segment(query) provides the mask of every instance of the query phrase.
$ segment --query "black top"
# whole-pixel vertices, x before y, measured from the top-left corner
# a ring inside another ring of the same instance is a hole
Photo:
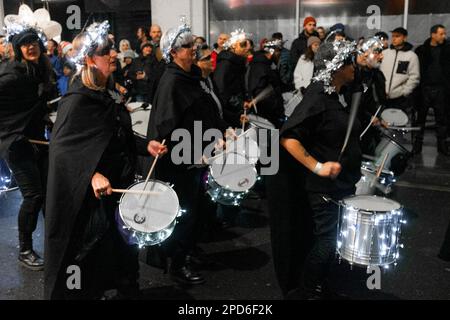
[[[307,151],[317,160],[323,163],[331,161],[337,162],[345,139],[349,117],[349,111],[342,106],[336,93],[330,95],[324,92],[323,87],[323,83],[319,82],[309,86],[302,101],[289,119],[282,128],[280,134],[282,138],[292,138],[300,141]],[[361,126],[356,118],[354,126],[345,152],[341,159],[342,171],[336,180],[332,180],[328,178],[322,178],[308,170],[306,171],[305,190],[316,192],[332,193],[341,190],[348,190],[353,189],[360,178],[361,152],[359,142],[359,137],[361,130]]]
[[[47,93],[43,91],[41,72],[38,67],[31,63],[27,65],[19,62],[18,61],[0,63],[0,157],[4,157],[11,144],[19,140],[30,139],[45,140],[44,135],[45,125],[44,118],[48,110],[46,107],[46,102],[49,97]]]
[[[145,57],[141,55],[138,58],[134,59],[128,71],[128,77],[133,80],[133,91],[134,95],[150,95],[151,93],[152,83],[151,85],[153,70],[158,62],[153,54]],[[137,72],[145,72],[145,78],[138,80],[137,78]]]
[[[254,98],[269,85],[272,85],[274,92],[271,96],[260,102],[257,105],[259,115],[267,119],[271,122],[278,128],[281,126],[281,120],[284,116],[284,104],[282,95],[281,82],[279,74],[277,71],[272,69],[273,62],[266,57],[265,52],[259,52],[255,53],[254,58],[249,67],[248,82],[248,87],[249,95]]]
[[[229,51],[223,51],[218,55],[217,62],[217,66],[213,76],[213,80],[224,109],[224,118],[231,127],[240,127],[240,115],[243,114],[243,104],[246,98],[245,78],[246,72],[246,59]]]
[[[443,85],[444,81],[444,77],[443,72],[440,61],[441,56],[442,48],[441,46],[436,46],[430,48],[431,63],[429,65],[423,77],[423,85]]]
[[[204,132],[209,129],[219,129],[223,134],[226,129],[226,123],[221,119],[218,107],[212,96],[200,85],[203,81],[200,67],[192,65],[191,72],[186,72],[174,62],[167,66],[167,69],[160,81],[154,100],[150,117],[147,137],[151,140],[157,140],[161,142],[165,138],[170,151],[177,142],[171,142],[171,136],[174,130],[179,129],[184,129],[188,131],[192,139],[194,139],[194,121],[200,121],[202,125],[201,138]],[[198,159],[194,159],[194,148],[191,148],[191,163]],[[170,161],[170,155],[163,157],[161,161]],[[204,147],[211,142],[203,142]]]

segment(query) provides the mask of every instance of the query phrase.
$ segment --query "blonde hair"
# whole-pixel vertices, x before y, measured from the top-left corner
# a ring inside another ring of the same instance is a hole
[[[84,86],[92,90],[97,91],[102,91],[106,90],[106,86],[111,81],[108,78],[105,84],[100,84],[99,77],[100,79],[100,74],[95,66],[88,66],[86,62],[86,58],[93,55],[93,53],[88,53],[85,57],[85,61],[81,68],[78,70],[72,79],[72,82],[75,77],[80,76],[82,82]],[[83,33],[75,37],[72,43],[74,52],[74,55],[77,55],[82,48],[87,34]],[[104,48],[110,43],[107,35],[100,44],[99,43],[94,51],[102,50]]]

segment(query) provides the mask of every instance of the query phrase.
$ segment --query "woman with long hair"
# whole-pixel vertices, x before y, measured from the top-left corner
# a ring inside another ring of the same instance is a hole
[[[53,132],[49,158],[50,162],[49,171],[45,248],[46,259],[45,278],[45,299],[97,299],[102,297],[105,290],[117,289],[119,294],[127,298],[134,298],[138,293],[138,247],[128,245],[120,235],[115,219],[119,196],[112,193],[112,187],[126,189],[134,182],[135,164],[136,153],[147,154],[147,145],[137,144],[133,134],[130,115],[123,104],[118,104],[114,99],[114,85],[111,75],[115,71],[117,54],[114,49],[112,40],[108,38],[109,23],[106,21],[101,24],[94,23],[74,39],[74,60],[78,69],[67,94],[63,97],[58,108],[58,115]],[[76,266],[81,274],[79,289],[70,290],[67,285],[71,267]]]

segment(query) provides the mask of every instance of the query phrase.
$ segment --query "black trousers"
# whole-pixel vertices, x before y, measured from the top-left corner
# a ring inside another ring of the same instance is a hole
[[[336,200],[341,200],[346,197],[354,194],[354,189],[350,190],[345,190],[329,194],[312,192],[308,192],[308,197],[314,225],[313,229],[314,239],[314,244],[306,258],[303,270],[301,283],[304,290],[308,291],[313,290],[318,286],[323,285],[329,274],[331,266],[336,254],[337,238],[337,230],[339,215],[339,207],[335,204],[331,202],[326,202],[323,198],[324,196]]]
[[[439,255],[440,258],[446,261],[450,261],[450,223],[449,223],[445,237]]]
[[[416,135],[416,140],[423,141],[425,129],[425,125],[428,112],[429,108],[433,108],[435,117],[436,127],[436,136],[438,140],[442,140],[446,139],[447,135],[447,129],[448,97],[450,96],[446,91],[445,86],[426,86],[422,88],[422,102],[419,106],[418,113],[417,125],[421,127],[421,131]]]
[[[18,219],[18,225],[21,251],[26,251],[32,248],[32,233],[36,230],[39,212],[42,209],[45,215],[45,198],[47,177],[48,165],[48,147],[43,147],[32,145],[28,142],[24,140],[15,143],[11,146],[6,158],[8,165],[13,173],[16,182],[21,192],[23,199],[19,212]]]

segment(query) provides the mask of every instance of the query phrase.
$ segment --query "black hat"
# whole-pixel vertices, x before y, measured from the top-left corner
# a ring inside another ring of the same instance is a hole
[[[11,40],[11,44],[12,44],[15,55],[15,59],[20,61],[21,59],[22,61],[22,53],[20,48],[22,45],[31,43],[35,41],[37,41],[39,44],[41,50],[41,54],[45,53],[45,47],[37,32],[33,29],[26,29],[20,33],[13,36]]]
[[[388,40],[389,38],[388,34],[382,31],[378,32],[375,35],[375,36],[381,38],[379,39],[384,39]]]
[[[405,29],[401,27],[399,27],[391,31],[391,33],[397,33],[401,34],[405,36],[408,36],[408,31]]]

